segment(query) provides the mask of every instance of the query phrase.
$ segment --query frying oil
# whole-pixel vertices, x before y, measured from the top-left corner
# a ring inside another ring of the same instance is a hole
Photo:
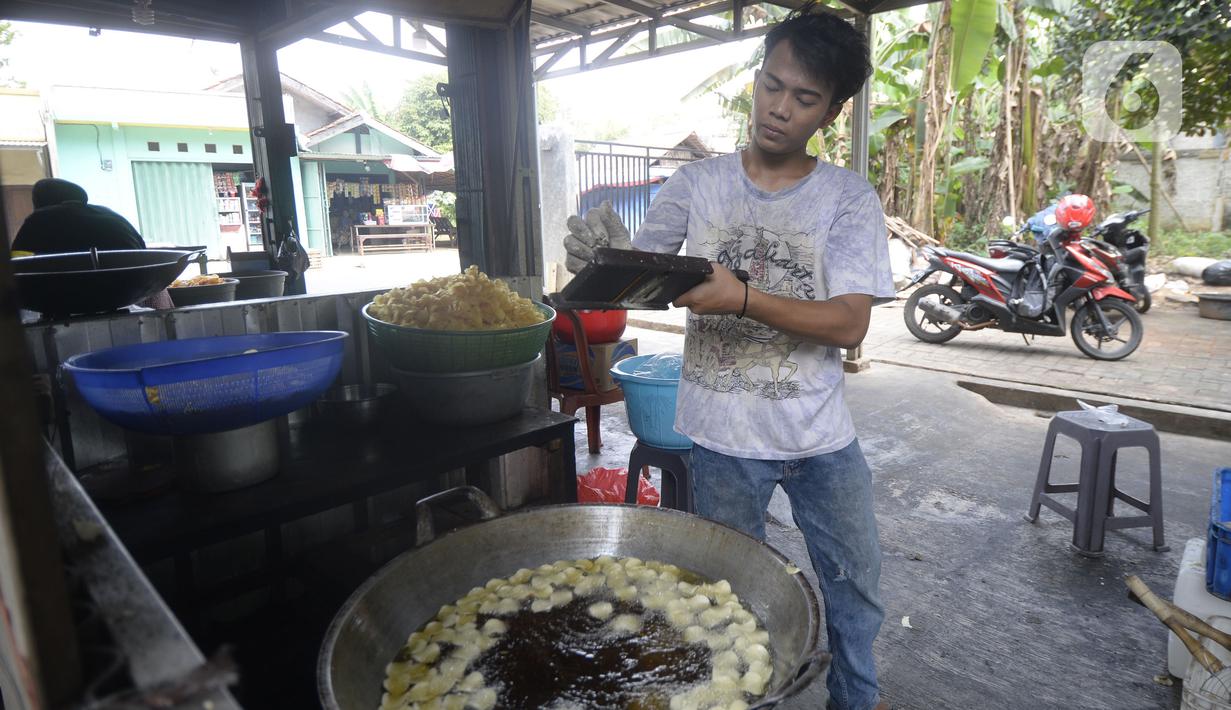
[[[526,609],[501,618],[508,626],[508,633],[475,662],[474,669],[481,671],[488,684],[499,688],[499,707],[514,710],[540,710],[553,707],[603,708],[641,710],[667,709],[671,695],[680,689],[710,679],[711,651],[704,643],[685,643],[681,631],[671,626],[661,612],[647,612],[641,604],[597,595],[577,599],[549,611],[536,613]],[[614,633],[607,623],[589,614],[588,606],[603,599],[611,602],[615,615],[630,614],[641,618],[641,630],[636,633]]]

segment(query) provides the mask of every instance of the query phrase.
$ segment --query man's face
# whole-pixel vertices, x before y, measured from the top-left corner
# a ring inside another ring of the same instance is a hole
[[[761,150],[775,154],[787,154],[803,149],[812,135],[821,128],[830,124],[837,117],[841,107],[831,107],[832,89],[808,74],[803,66],[796,58],[790,41],[784,40],[777,43],[767,57],[755,80],[752,119],[752,139]]]

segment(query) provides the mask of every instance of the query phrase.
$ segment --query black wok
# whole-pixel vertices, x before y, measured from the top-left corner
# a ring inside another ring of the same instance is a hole
[[[199,251],[160,249],[144,249],[65,253],[15,258],[13,262],[21,307],[52,317],[108,312],[136,303],[164,289],[180,275],[189,261],[199,255]]]

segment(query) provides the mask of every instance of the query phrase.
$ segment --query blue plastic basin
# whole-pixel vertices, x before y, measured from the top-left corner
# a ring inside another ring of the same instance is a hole
[[[681,450],[692,449],[693,441],[674,431],[674,426],[679,378],[657,378],[635,375],[634,371],[654,354],[636,356],[622,360],[611,368],[610,373],[620,384],[624,392],[625,406],[630,428],[636,437],[647,444],[661,448]]]

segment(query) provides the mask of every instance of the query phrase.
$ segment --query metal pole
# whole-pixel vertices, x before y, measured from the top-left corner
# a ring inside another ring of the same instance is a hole
[[[870,78],[852,100],[852,133],[851,170],[866,178],[868,174],[868,163],[870,128]],[[866,38],[870,47],[871,39],[872,16],[858,15],[855,20],[855,26]]]
[[[852,109],[851,154],[851,169],[866,179],[868,175],[868,169],[870,126],[870,78],[853,99]],[[869,362],[864,356],[862,345],[846,350],[844,366],[845,372],[859,372],[868,368]],[[872,19],[871,15],[857,14],[854,21],[856,29],[860,31],[871,47]]]
[[[264,178],[268,189],[269,205],[262,227],[263,243],[266,251],[272,256],[297,223],[291,160],[297,153],[293,126],[287,123],[282,100],[282,89],[275,45],[250,37],[240,42],[246,102],[252,138],[254,167],[258,175]],[[302,276],[286,284],[286,295],[306,294],[305,282]],[[301,247],[306,248],[306,236],[300,235]]]

